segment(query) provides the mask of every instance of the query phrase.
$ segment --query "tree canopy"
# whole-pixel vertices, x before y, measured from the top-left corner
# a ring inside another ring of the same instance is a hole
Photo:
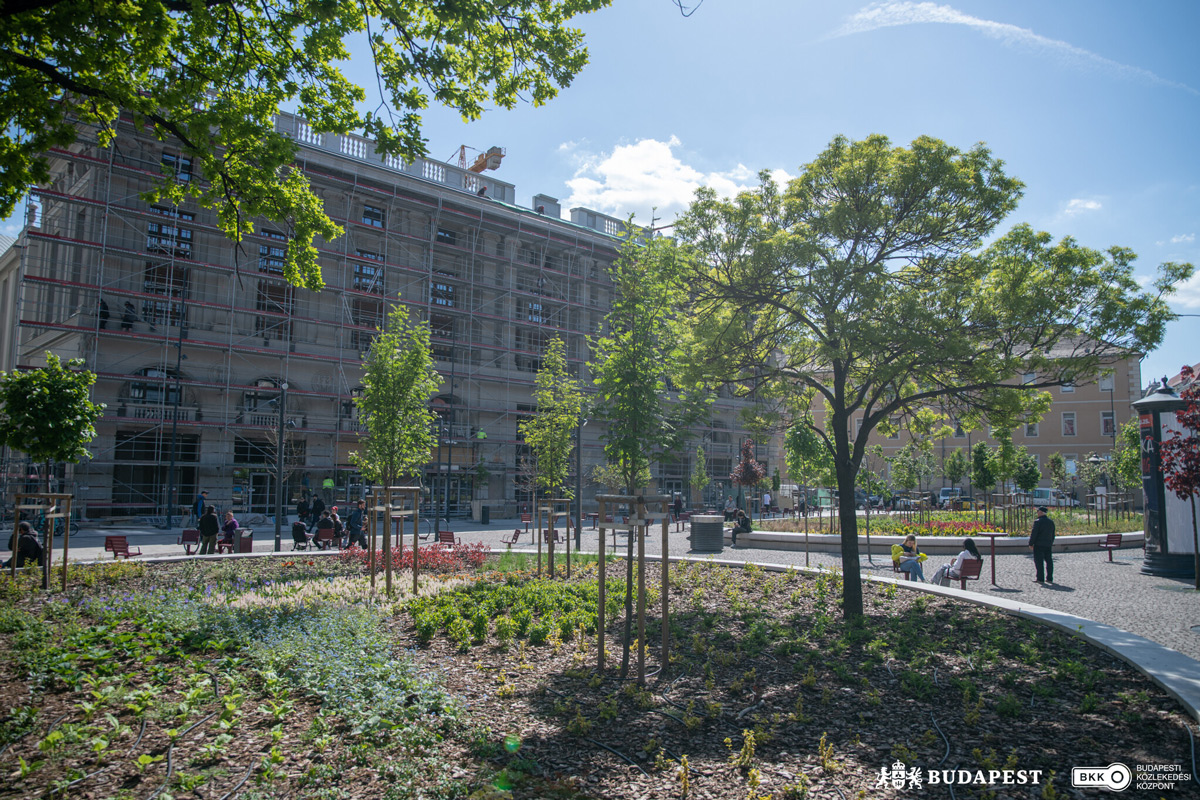
[[[274,128],[274,116],[282,107],[293,108],[319,133],[362,133],[377,140],[380,152],[410,160],[427,152],[421,133],[421,113],[432,100],[460,112],[465,121],[478,118],[488,104],[511,109],[521,98],[541,106],[572,80],[588,61],[582,33],[567,24],[576,16],[608,5],[611,0],[512,0],[502,3],[402,0],[376,0],[366,3],[278,0],[193,3],[182,0],[12,0],[0,8],[0,117],[7,121],[0,139],[0,218],[6,217],[29,186],[49,180],[47,152],[75,142],[78,122],[99,128],[101,146],[111,142],[121,112],[160,138],[177,138],[203,180],[178,183],[165,176],[158,193],[177,203],[189,197],[217,211],[220,228],[235,242],[253,229],[252,219],[259,216],[291,227],[285,276],[293,283],[315,290],[322,286],[313,238],[335,239],[342,231],[326,214],[301,171],[292,167],[296,144]],[[375,111],[358,111],[368,92],[345,77],[340,63],[350,59],[349,40],[366,41],[378,76],[379,105]]]
[[[838,482],[844,565],[844,612],[853,618],[863,613],[852,486],[870,435],[882,423],[935,407],[958,418],[975,415],[1008,423],[1034,417],[1047,388],[1097,374],[1114,357],[1150,350],[1159,342],[1171,314],[1164,297],[1193,271],[1189,264],[1166,264],[1146,291],[1133,276],[1134,253],[1118,246],[1100,252],[1020,224],[985,247],[984,241],[1016,206],[1023,187],[982,144],[963,151],[931,137],[920,137],[904,148],[877,134],[859,142],[838,136],[782,190],[764,171],[759,187],[727,200],[704,187],[675,230],[696,255],[689,283],[693,297],[692,340],[686,348],[698,372],[734,381],[772,384],[775,392],[814,393],[826,410],[820,434],[834,459]]]
[[[0,373],[0,443],[28,455],[33,461],[41,463],[76,462],[91,455],[86,446],[96,435],[94,424],[103,413],[105,405],[92,403],[89,398],[90,389],[96,378],[94,373],[82,369],[83,359],[68,360],[65,364],[54,353],[46,352],[46,367],[32,370]],[[47,492],[49,474],[47,470]]]

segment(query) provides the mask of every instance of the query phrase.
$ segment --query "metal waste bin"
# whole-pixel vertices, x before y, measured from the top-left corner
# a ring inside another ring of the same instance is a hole
[[[723,551],[724,515],[693,515],[690,520],[691,524],[691,532],[689,537],[691,544],[691,550],[699,552],[712,552],[719,553]]]
[[[482,505],[480,512],[480,521],[482,525],[490,525],[490,506]]]
[[[236,534],[237,553],[253,553],[253,529],[239,529]]]

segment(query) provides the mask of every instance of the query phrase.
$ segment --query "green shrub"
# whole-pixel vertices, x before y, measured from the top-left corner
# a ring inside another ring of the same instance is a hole
[[[495,620],[494,625],[494,634],[497,641],[502,644],[505,644],[514,638],[516,631],[516,625],[513,619],[506,615],[502,615]]]
[[[452,641],[456,643],[460,651],[465,651],[469,649],[471,640],[471,627],[463,617],[457,616],[450,624],[448,633]]]
[[[475,643],[481,643],[486,641],[490,620],[486,611],[482,609],[478,609],[472,617],[471,630]]]
[[[539,620],[529,628],[529,640],[531,644],[538,645],[544,644],[548,638],[550,630],[549,624],[543,620]]]

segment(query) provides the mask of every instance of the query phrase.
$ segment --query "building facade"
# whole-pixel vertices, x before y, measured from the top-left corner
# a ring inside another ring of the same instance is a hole
[[[98,377],[92,398],[107,405],[89,461],[60,470],[88,517],[166,515],[188,505],[202,488],[216,504],[249,514],[271,512],[280,472],[290,504],[307,488],[335,501],[361,494],[362,480],[349,460],[364,434],[353,399],[361,390],[363,354],[396,301],[430,326],[436,365],[445,382],[432,404],[441,419],[439,442],[423,478],[440,505],[448,500],[452,517],[471,513],[473,504],[491,506],[493,514],[514,513],[522,495],[524,445],[517,425],[534,411],[532,388],[546,342],[557,336],[564,340],[571,370],[590,389],[588,337],[599,329],[613,297],[608,267],[616,257],[623,221],[588,209],[574,208],[564,220],[556,199],[537,194],[528,209],[517,205],[515,186],[458,166],[429,160],[406,163],[379,155],[365,137],[315,134],[303,120],[283,113],[275,124],[299,144],[297,163],[345,234],[333,242],[316,241],[326,288],[318,293],[290,286],[282,277],[287,231],[264,220],[239,248],[217,231],[214,212],[198,207],[147,203],[143,197],[165,170],[179,181],[200,181],[185,153],[122,119],[113,145],[102,148],[86,129],[72,147],[52,153],[52,181],[31,191],[25,230],[0,261],[0,302],[13,323],[0,327],[0,358],[5,369],[41,366],[45,351],[81,359]],[[727,483],[736,447],[738,402],[726,396],[714,404],[711,421],[694,432],[706,450],[713,495]],[[601,422],[582,427],[583,474],[603,459]],[[687,482],[690,456],[659,468],[657,489],[682,490]],[[27,481],[31,466],[9,453],[3,469],[7,494]],[[281,429],[286,461],[281,471],[275,461]],[[583,480],[585,503],[597,490]]]

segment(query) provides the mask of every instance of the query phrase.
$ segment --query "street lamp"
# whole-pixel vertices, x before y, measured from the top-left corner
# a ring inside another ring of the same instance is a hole
[[[286,394],[288,386],[286,381],[280,384],[280,394],[278,400],[278,430],[276,474],[277,490],[276,495],[274,551],[281,552],[281,532],[284,498],[284,453]]]
[[[577,421],[576,440],[576,513],[575,527],[576,541],[576,549],[579,550],[581,546],[582,498],[582,428],[588,424],[588,419],[582,417]]]

